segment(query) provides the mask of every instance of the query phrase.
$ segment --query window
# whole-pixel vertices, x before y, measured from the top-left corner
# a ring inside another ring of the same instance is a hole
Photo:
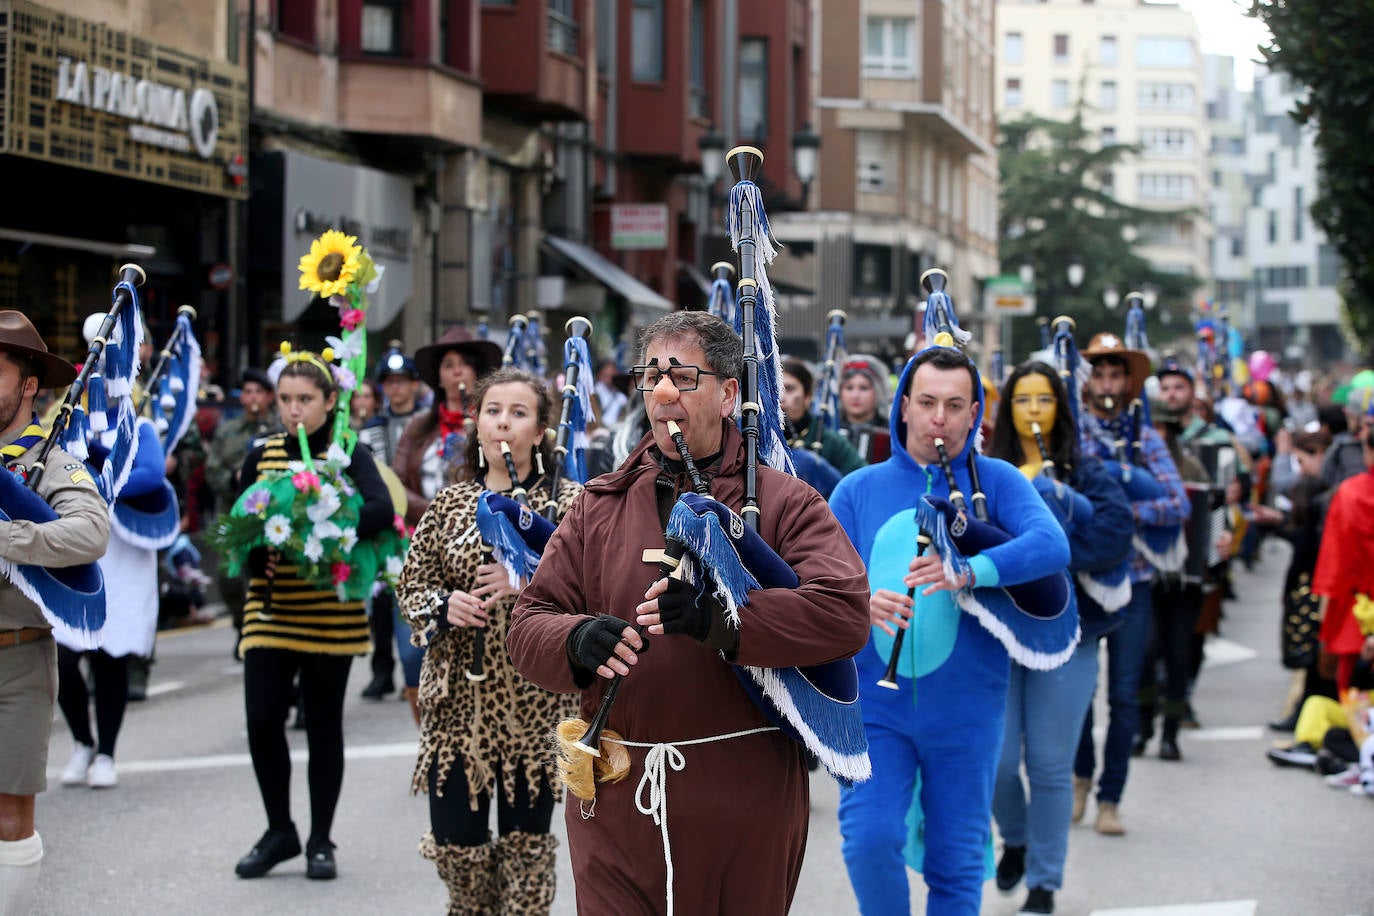
[[[1293,235],[1293,241],[1302,241],[1305,212],[1303,188],[1297,186],[1294,190]]]
[[[690,15],[690,86],[690,107],[689,114],[695,117],[707,117],[705,30],[705,0],[692,0]]]
[[[740,40],[739,95],[739,134],[742,140],[763,140],[767,133],[767,39],[748,37]]]
[[[1175,157],[1191,156],[1195,152],[1194,133],[1190,130],[1171,128],[1145,128],[1140,131],[1140,141],[1145,153],[1149,155]]]
[[[1143,36],[1136,39],[1136,66],[1144,68],[1166,68],[1187,69],[1194,66],[1193,43],[1189,38],[1160,36],[1155,37]]]
[[[548,0],[548,46],[550,50],[576,57],[578,51],[578,31],[573,0]]]
[[[1231,255],[1238,258],[1244,256],[1244,237],[1241,233],[1231,236]]]
[[[880,192],[892,190],[895,186],[897,166],[896,155],[896,144],[888,133],[880,131],[856,131],[857,188],[861,192]]]
[[[1018,32],[1010,32],[1005,35],[1004,44],[1004,62],[1008,64],[1020,64],[1024,62],[1023,35]]]
[[[277,0],[276,9],[275,25],[279,34],[310,44],[315,43],[316,0]]]
[[[1117,105],[1117,83],[1113,80],[1105,80],[1100,83],[1099,102],[1099,106],[1102,111],[1112,111],[1116,109]]]
[[[1105,147],[1115,145],[1117,141],[1116,130],[1114,126],[1103,126],[1101,129],[1101,145]]]
[[[361,35],[361,48],[365,53],[381,55],[397,56],[402,54],[402,45],[404,34],[402,21],[403,5],[402,0],[371,0],[362,4]]]
[[[595,15],[596,28],[595,33],[598,75],[609,76],[609,69],[611,58],[612,29],[603,24],[609,23],[617,7],[615,0],[596,0]]]
[[[633,0],[632,21],[631,76],[634,81],[655,82],[663,80],[663,0]]]
[[[1272,244],[1278,242],[1278,233],[1277,228],[1278,222],[1276,210],[1267,210],[1267,234],[1268,242]]]
[[[1331,287],[1336,285],[1340,278],[1341,270],[1341,261],[1334,247],[1326,243],[1321,243],[1318,248],[1318,262],[1317,266],[1318,276],[1318,285],[1324,287]]]
[[[892,17],[870,16],[866,22],[863,67],[864,75],[870,77],[887,77],[910,78],[915,74],[915,19],[910,17]]]
[[[1005,107],[1010,108],[1018,108],[1022,105],[1021,82],[1020,78],[1008,78],[1005,83],[1004,102]]]
[[[1139,85],[1137,93],[1137,106],[1143,110],[1191,112],[1196,111],[1196,93],[1192,84],[1184,83],[1144,82]]]
[[[1190,175],[1174,173],[1140,173],[1138,177],[1138,195],[1141,200],[1189,201],[1195,199],[1196,185],[1194,177]]]
[[[1116,66],[1118,63],[1118,46],[1116,36],[1112,35],[1102,35],[1099,41],[1099,63],[1103,66]]]
[[[1060,108],[1064,108],[1068,107],[1070,103],[1069,94],[1069,81],[1065,79],[1054,79],[1051,85],[1051,103],[1053,107]]]
[[[1060,33],[1053,35],[1052,43],[1053,47],[1053,55],[1054,63],[1059,64],[1065,64],[1069,62],[1069,35]]]

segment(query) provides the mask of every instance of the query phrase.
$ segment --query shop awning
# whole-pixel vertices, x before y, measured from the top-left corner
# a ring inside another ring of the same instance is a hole
[[[613,292],[627,300],[633,307],[650,309],[667,312],[674,309],[672,302],[655,292],[640,281],[589,247],[554,235],[546,235],[544,242],[553,252],[596,279]]]
[[[118,243],[84,239],[29,231],[0,228],[0,239],[6,239],[29,244],[90,252],[115,257],[151,257],[157,252],[153,246],[132,243]]]
[[[704,296],[709,296],[713,282],[695,266],[689,262],[684,261],[679,264],[680,271],[698,287]]]

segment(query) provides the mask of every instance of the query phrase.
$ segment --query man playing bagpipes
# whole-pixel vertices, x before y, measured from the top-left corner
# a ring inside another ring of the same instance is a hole
[[[842,792],[839,815],[845,861],[862,914],[906,914],[912,911],[906,865],[920,868],[928,887],[926,914],[978,914],[991,835],[991,805],[1002,740],[1010,657],[1043,670],[1072,658],[1079,628],[1066,569],[1071,551],[1063,529],[1030,482],[1010,463],[975,455],[975,434],[982,421],[981,381],[975,365],[953,345],[959,332],[950,311],[940,330],[928,325],[925,338],[937,342],[914,355],[900,377],[890,414],[892,457],[846,476],[833,492],[830,507],[868,567],[872,634],[857,658],[862,709],[873,767],[872,778]],[[997,536],[967,561],[955,542],[974,533]],[[964,494],[987,511],[987,525],[969,514]],[[1030,600],[1006,588],[1036,583]],[[918,533],[934,538],[935,552],[918,548]]]
[[[1108,648],[1108,702],[1110,715],[1098,784],[1096,830],[1109,836],[1125,833],[1117,809],[1125,784],[1138,718],[1138,687],[1152,619],[1151,584],[1157,571],[1181,571],[1186,555],[1183,526],[1190,516],[1190,501],[1176,466],[1163,441],[1137,405],[1151,366],[1147,353],[1127,347],[1120,336],[1100,332],[1080,354],[1092,366],[1081,424],[1082,453],[1098,457],[1119,479],[1131,502],[1136,529],[1131,569],[1132,599],[1117,612],[1123,623],[1105,637]],[[1092,707],[1088,708],[1075,765],[1074,823],[1082,819],[1095,768]]]
[[[36,492],[25,486],[43,449],[47,433],[38,426],[32,406],[39,389],[64,389],[78,377],[74,366],[52,354],[28,318],[18,311],[0,311],[0,449],[6,466],[0,482],[0,614],[0,913],[29,913],[44,849],[34,823],[34,797],[46,788],[46,764],[56,685],[56,647],[52,635],[52,597],[38,577],[48,577],[74,567],[85,568],[99,588],[99,573],[92,565],[106,550],[110,525],[109,510],[85,464],[57,447],[48,451]],[[93,624],[73,627],[90,637]],[[101,616],[104,609],[103,591],[99,596]]]
[[[733,421],[744,359],[740,338],[720,319],[703,312],[677,312],[647,327],[635,376],[652,428],[619,470],[591,481],[551,538],[537,572],[516,605],[506,647],[519,672],[550,691],[582,692],[582,715],[589,720],[615,677],[625,678],[609,724],[622,738],[604,737],[600,753],[627,752],[630,780],[598,783],[593,801],[567,805],[566,822],[579,910],[590,913],[656,913],[665,912],[783,914],[791,904],[802,864],[809,814],[808,770],[803,747],[779,731],[742,686],[739,667],[814,666],[847,658],[861,648],[866,632],[863,568],[823,501],[804,481],[767,467],[746,468],[744,439]],[[729,506],[728,527],[744,530],[738,513],[750,491],[745,479],[757,473],[757,500],[764,508],[758,532],[799,580],[795,588],[758,588],[730,614],[709,589],[699,596],[685,581],[661,577],[666,524],[695,470],[710,494],[705,503]],[[680,427],[687,463],[669,433],[670,423]]]

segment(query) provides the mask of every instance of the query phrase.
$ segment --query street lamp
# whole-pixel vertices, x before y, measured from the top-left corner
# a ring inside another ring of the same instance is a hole
[[[818,168],[818,151],[821,144],[821,137],[812,130],[809,122],[804,124],[800,130],[794,134],[792,140],[793,168],[802,186],[801,202],[804,209],[810,185],[816,177]]]
[[[707,133],[701,136],[698,142],[701,159],[701,169],[703,177],[709,186],[713,188],[720,177],[724,166],[724,154],[726,150],[726,142],[724,136],[718,133],[713,125]]]
[[[1103,290],[1102,300],[1103,304],[1109,311],[1115,309],[1120,302],[1120,294],[1114,285],[1109,285]]]
[[[1027,262],[1020,265],[1018,271],[1018,275],[1023,288],[1029,288],[1033,286],[1035,279],[1035,270],[1031,263]]]
[[[1067,267],[1067,279],[1071,288],[1076,289],[1080,287],[1084,279],[1085,273],[1084,265],[1078,256],[1071,257]]]
[[[1158,301],[1159,289],[1152,284],[1146,284],[1141,287],[1140,291],[1143,300],[1143,304],[1146,310],[1150,310],[1154,309]]]

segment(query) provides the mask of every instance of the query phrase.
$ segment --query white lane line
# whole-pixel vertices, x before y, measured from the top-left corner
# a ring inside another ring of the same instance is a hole
[[[146,688],[146,696],[150,698],[182,689],[187,685],[184,681],[169,681],[165,682],[158,682]]]
[[[1212,637],[1205,642],[1204,651],[1206,664],[1212,666],[1229,664],[1246,661],[1257,657],[1258,653],[1254,650],[1233,641],[1219,637]]]
[[[1236,900],[1211,903],[1194,903],[1147,907],[1139,907],[1098,909],[1091,912],[1089,916],[1254,916],[1257,906],[1257,900]]]
[[[1238,726],[1236,727],[1223,727],[1199,729],[1188,733],[1189,740],[1216,741],[1248,741],[1259,740],[1264,737],[1266,730],[1265,726]]]
[[[251,766],[251,756],[245,753],[173,758],[155,760],[131,761],[119,760],[118,767],[120,775],[188,771],[204,769]],[[401,742],[385,744],[364,745],[345,748],[345,760],[370,760],[415,757],[418,751],[418,742]],[[291,759],[295,764],[308,761],[308,752],[304,749],[291,751]],[[60,776],[61,770],[51,768],[48,774],[52,779]]]

